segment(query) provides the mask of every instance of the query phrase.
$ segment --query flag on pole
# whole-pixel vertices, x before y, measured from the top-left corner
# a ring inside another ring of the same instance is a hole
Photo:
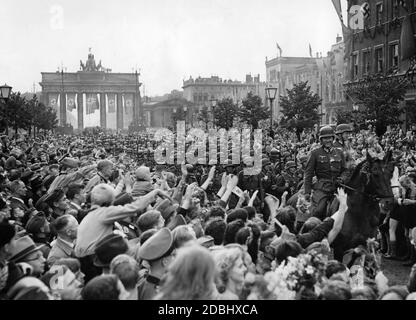
[[[402,24],[401,29],[400,39],[401,53],[401,59],[402,61],[406,60],[415,56],[416,52],[416,47],[414,37],[414,32],[410,14],[408,14],[405,18]]]
[[[370,6],[368,2],[366,2],[361,6],[361,10],[365,19],[368,19],[370,16]]]
[[[311,45],[309,42],[309,52],[311,59],[313,57]]]
[[[276,45],[279,52],[279,55],[281,58],[282,54],[282,50],[278,43],[276,41]]]
[[[341,22],[341,24],[344,24],[343,20],[341,4],[340,0],[332,0],[332,2],[339,18]]]

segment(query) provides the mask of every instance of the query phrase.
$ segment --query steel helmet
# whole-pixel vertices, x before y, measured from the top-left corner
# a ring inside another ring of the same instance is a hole
[[[321,128],[319,132],[319,138],[331,137],[335,138],[333,137],[335,136],[333,128],[330,126],[325,126]]]
[[[346,124],[339,124],[336,128],[336,134],[341,134],[345,132],[352,132],[352,129],[350,125]]]
[[[272,148],[274,149],[271,149],[270,153],[270,157],[274,158],[279,156],[279,152],[276,148]]]
[[[296,165],[294,161],[288,161],[285,166],[285,168],[286,170],[293,167],[296,168]]]

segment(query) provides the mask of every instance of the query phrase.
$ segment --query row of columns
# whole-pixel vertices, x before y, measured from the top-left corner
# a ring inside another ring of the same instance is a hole
[[[83,95],[90,93],[82,92],[75,93],[73,92],[66,92],[63,94],[59,92],[47,92],[42,94],[42,101],[45,105],[49,105],[49,100],[50,94],[54,94],[60,97],[60,104],[58,113],[60,121],[60,125],[65,125],[67,122],[67,107],[66,94],[77,94],[77,102],[78,128],[83,130],[84,126],[84,112]],[[124,119],[122,95],[121,93],[117,93],[109,92],[109,94],[116,97],[116,125],[117,129],[124,129]],[[99,93],[100,99],[99,98],[100,118],[100,126],[105,129],[107,126],[107,114],[106,93],[101,92],[103,93]],[[137,99],[135,93],[125,93],[133,96],[133,115],[132,121],[141,113],[135,109],[141,107],[135,103]],[[139,102],[140,105],[140,99]]]

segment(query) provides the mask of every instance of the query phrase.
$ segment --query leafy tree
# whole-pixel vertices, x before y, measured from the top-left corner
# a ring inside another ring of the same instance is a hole
[[[355,100],[355,103],[362,106],[363,111],[362,111],[366,119],[375,121],[376,134],[380,136],[386,132],[388,125],[393,125],[402,123],[399,117],[403,111],[399,106],[399,102],[403,100],[406,90],[407,84],[407,80],[403,78],[385,75],[375,75],[369,77],[358,83],[349,85],[347,88],[346,93]]]
[[[207,128],[208,128],[208,123],[210,120],[210,115],[209,108],[206,106],[205,106],[198,112],[197,116],[197,120],[205,123]]]
[[[300,82],[299,84],[295,84],[293,88],[287,91],[287,96],[280,96],[280,105],[282,109],[283,117],[282,122],[287,128],[295,129],[299,140],[300,136],[304,129],[313,127],[319,120],[318,108],[321,104],[321,99],[318,95],[311,92],[308,82]]]
[[[56,112],[52,107],[44,105],[43,103],[39,103],[37,104],[38,110],[37,108],[38,111],[36,115],[34,120],[35,126],[39,131],[39,129],[48,130],[52,130],[57,127],[58,123]]]
[[[173,112],[172,115],[172,119],[174,126],[175,128],[178,121],[185,121],[187,117],[187,113],[188,112],[184,111],[183,107],[178,107],[180,108],[176,108],[176,112]]]
[[[359,128],[363,126],[365,126],[365,120],[366,120],[364,112],[357,110],[358,111],[344,110],[338,110],[336,113],[336,122],[337,124],[346,123],[353,123],[355,128]]]
[[[238,116],[238,108],[231,98],[225,98],[219,101],[218,101],[216,106],[214,110],[214,121],[216,126],[220,128],[224,128],[227,130],[233,126],[233,119]]]
[[[253,129],[258,129],[260,120],[268,119],[270,115],[270,110],[268,107],[264,106],[260,97],[249,92],[246,98],[242,101],[242,105],[238,112],[242,122],[244,122],[252,126]]]

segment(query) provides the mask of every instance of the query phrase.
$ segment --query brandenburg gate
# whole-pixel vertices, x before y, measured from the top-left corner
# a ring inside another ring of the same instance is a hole
[[[97,66],[93,55],[90,51],[86,63],[80,62],[80,72],[64,72],[63,70],[55,72],[42,72],[42,80],[40,84],[42,89],[41,100],[44,104],[48,105],[56,110],[60,126],[72,125],[74,129],[81,129],[98,126],[111,129],[127,129],[132,121],[144,121],[142,103],[139,89],[141,84],[138,79],[139,73],[112,73],[110,69],[103,68],[100,61]]]

